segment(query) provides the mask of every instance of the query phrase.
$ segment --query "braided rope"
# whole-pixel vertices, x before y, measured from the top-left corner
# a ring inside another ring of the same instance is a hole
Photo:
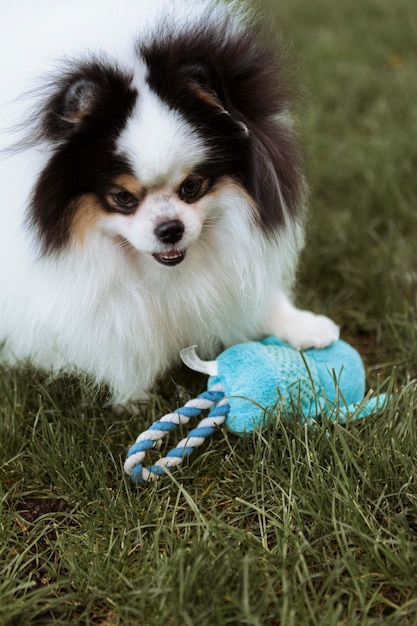
[[[223,423],[230,409],[229,402],[225,399],[224,388],[220,382],[207,391],[202,393],[196,398],[189,401],[182,407],[164,416],[159,420],[155,422],[145,431],[140,434],[129,450],[124,466],[125,471],[135,483],[140,484],[157,480],[165,471],[181,464],[184,458],[190,455],[195,449],[203,444],[206,438],[212,435],[217,427]],[[148,450],[153,449],[159,446],[163,437],[172,431],[179,425],[186,424],[193,417],[197,417],[202,411],[210,408],[208,416],[200,421],[194,429],[163,457],[157,460],[155,464],[144,467],[142,463]]]

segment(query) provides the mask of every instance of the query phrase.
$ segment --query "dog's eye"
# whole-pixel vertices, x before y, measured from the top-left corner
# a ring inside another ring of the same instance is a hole
[[[200,176],[194,175],[189,175],[183,182],[179,190],[179,195],[182,200],[189,202],[197,199],[203,195],[204,191],[203,185],[204,181]]]
[[[134,211],[138,205],[138,200],[134,195],[127,191],[122,190],[112,194],[112,198],[116,206],[120,211],[128,213]]]

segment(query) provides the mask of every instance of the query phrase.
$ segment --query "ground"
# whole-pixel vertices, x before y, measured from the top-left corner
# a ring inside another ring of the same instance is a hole
[[[300,126],[308,161],[311,201],[308,239],[299,273],[298,304],[332,316],[341,326],[342,336],[360,351],[367,367],[367,387],[392,393],[392,401],[383,413],[344,428],[327,424],[312,431],[277,414],[274,426],[244,441],[222,430],[178,471],[151,486],[134,489],[121,469],[127,448],[146,425],[185,401],[205,385],[204,377],[189,377],[182,369],[169,374],[138,416],[119,415],[104,407],[101,397],[92,398],[79,380],[50,381],[32,371],[4,372],[0,382],[0,529],[0,626],[39,624],[158,625],[162,623],[206,626],[233,624],[296,626],[417,625],[417,430],[417,326],[416,322],[417,154],[417,45],[416,41],[417,7],[415,0],[338,0],[293,1],[263,0],[261,8],[272,11],[276,30],[282,32],[302,88],[299,108]]]

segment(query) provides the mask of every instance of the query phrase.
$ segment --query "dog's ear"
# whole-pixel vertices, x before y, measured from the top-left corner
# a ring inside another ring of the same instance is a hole
[[[99,61],[92,61],[77,65],[68,63],[61,75],[56,77],[52,77],[42,93],[42,100],[41,113],[36,110],[36,129],[33,135],[36,141],[39,137],[46,137],[54,141],[61,141],[84,129],[105,124],[115,129],[119,123],[121,126],[133,107],[138,93],[131,85],[132,77],[115,66],[105,64]]]
[[[264,36],[260,33],[249,32],[232,40],[222,48],[222,57],[217,62],[224,90],[224,102],[228,113],[238,126],[247,131],[240,135],[245,139],[247,167],[244,184],[255,201],[259,211],[259,219],[266,229],[274,227],[285,221],[287,215],[297,215],[304,201],[303,156],[290,114],[296,94],[296,83],[291,72],[287,69],[287,56],[285,52],[276,51],[274,42],[266,32]]]
[[[77,125],[81,123],[84,119],[92,114],[94,106],[99,94],[99,86],[94,80],[83,78],[79,78],[69,85],[62,98],[62,108],[61,117],[66,122]]]
[[[185,63],[181,68],[180,73],[185,80],[188,88],[199,101],[211,108],[216,115],[224,115],[228,117],[229,122],[239,133],[247,136],[249,131],[241,116],[235,109],[229,95],[220,71],[218,72],[214,65],[202,60],[197,60]]]
[[[194,61],[185,63],[181,68],[180,73],[186,81],[188,87],[198,99],[222,111],[226,108],[226,100],[222,83],[220,78],[215,71],[209,64],[202,60],[196,60]]]
[[[51,97],[45,101],[42,108],[43,110],[38,122],[38,131],[36,136],[45,136],[54,140],[62,140],[76,132],[94,114],[102,94],[102,88],[99,81],[80,72],[75,72],[57,81],[57,85],[50,84]]]

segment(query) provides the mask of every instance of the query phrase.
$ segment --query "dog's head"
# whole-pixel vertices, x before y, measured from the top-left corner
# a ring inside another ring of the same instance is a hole
[[[199,22],[186,25],[162,24],[146,39],[135,44],[134,61],[123,64],[102,54],[78,61],[67,60],[59,75],[47,84],[45,102],[36,113],[38,121],[31,141],[47,141],[50,152],[34,188],[29,217],[31,227],[37,233],[44,254],[56,254],[69,246],[86,243],[91,232],[97,232],[130,246],[167,266],[177,265],[184,260],[188,248],[198,240],[206,224],[221,219],[225,195],[240,198],[241,211],[250,212],[254,223],[267,234],[273,232],[299,211],[302,193],[299,149],[287,117],[289,89],[273,53],[259,41],[253,30],[235,24],[229,15],[221,19],[218,13],[202,16]]]

